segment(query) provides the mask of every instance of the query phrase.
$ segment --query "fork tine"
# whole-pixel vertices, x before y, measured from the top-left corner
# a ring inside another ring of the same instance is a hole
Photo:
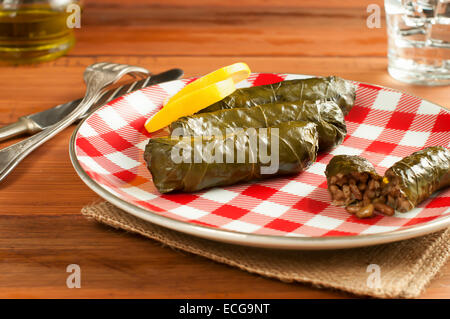
[[[92,64],[90,67],[94,69],[99,68],[101,68],[105,65],[109,63],[105,62],[100,62],[98,63]]]
[[[150,72],[146,69],[141,67],[135,66],[129,66],[128,72],[133,73],[142,74],[140,75],[145,74],[149,74]]]
[[[146,78],[152,73],[145,74],[141,72],[136,72],[135,71],[128,73],[128,74],[137,79],[139,78],[140,79]]]
[[[137,74],[141,74],[148,75],[149,73],[149,71],[143,68],[134,66],[125,65],[121,65],[121,67],[113,71],[117,71],[116,79],[118,79],[124,75],[127,74],[132,76]]]
[[[109,78],[104,84],[103,90],[106,90],[106,86],[113,83],[117,82],[120,78],[127,74],[135,77],[140,76],[147,75],[147,76],[151,73],[147,69],[136,66],[131,65],[114,63],[106,62],[102,62],[91,65],[86,71],[85,74],[85,82],[90,77],[92,77],[92,73],[101,72],[106,73],[102,76],[109,74]]]
[[[112,63],[107,63],[100,68],[103,70],[110,70],[114,71],[114,68],[118,65],[120,64]]]
[[[117,65],[113,67],[112,71],[118,72],[128,68],[130,66],[126,65]]]

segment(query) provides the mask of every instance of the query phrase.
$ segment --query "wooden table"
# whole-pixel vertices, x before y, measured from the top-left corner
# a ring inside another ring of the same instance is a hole
[[[383,11],[382,0],[362,1],[271,0],[211,1],[104,0],[86,2],[75,48],[66,56],[55,61],[35,66],[7,67],[0,68],[0,125],[11,123],[20,116],[83,96],[82,72],[86,66],[97,61],[110,61],[142,65],[156,73],[175,66],[184,69],[186,76],[200,75],[233,62],[244,61],[256,72],[285,72],[324,75],[334,74],[350,79],[388,86],[419,96],[448,107],[449,87],[421,87],[402,84],[389,77],[386,70],[386,41],[384,16],[381,29],[369,29],[366,25],[368,3],[378,3]],[[272,298],[342,298],[348,295],[299,284],[288,284],[263,278],[192,255],[172,250],[152,241],[88,221],[79,214],[82,206],[99,199],[77,176],[69,161],[68,140],[73,130],[73,126],[33,153],[0,185],[0,298],[95,297],[208,298],[212,297],[237,298],[243,297]],[[421,297],[428,298],[450,298],[450,267],[449,263]],[[78,263],[82,269],[82,289],[66,288],[66,266]]]

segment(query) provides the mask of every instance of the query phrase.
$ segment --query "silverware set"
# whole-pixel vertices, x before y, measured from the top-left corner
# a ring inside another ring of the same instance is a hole
[[[15,123],[0,128],[0,141],[24,134],[35,134],[23,140],[0,150],[0,182],[4,179],[27,155],[76,121],[82,119],[101,106],[116,98],[125,94],[142,88],[160,83],[178,79],[183,75],[183,71],[179,69],[172,69],[153,76],[147,69],[137,66],[103,62],[91,65],[84,71],[84,80],[86,84],[86,93],[84,98],[76,100],[33,114],[22,117]],[[111,90],[106,90],[110,85],[121,79],[125,74],[141,79]]]

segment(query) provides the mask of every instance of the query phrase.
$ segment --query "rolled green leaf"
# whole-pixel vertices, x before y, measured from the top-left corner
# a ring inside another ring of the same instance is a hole
[[[323,151],[342,143],[346,135],[346,126],[343,114],[338,105],[331,101],[297,101],[292,103],[288,102],[260,105],[249,108],[240,108],[226,109],[208,113],[201,113],[186,117],[181,118],[171,124],[169,128],[170,132],[176,131],[180,134],[193,136],[212,135],[219,129],[223,135],[228,129],[228,132],[242,128],[259,128],[276,126],[283,122],[296,121],[304,121],[316,123],[319,136],[319,150]]]
[[[331,100],[338,104],[345,116],[350,111],[354,104],[356,95],[355,87],[351,82],[335,76],[329,77],[318,77],[305,79],[287,80],[272,84],[239,89],[222,100],[198,112],[199,113],[211,112],[224,109],[248,107],[279,102],[293,102],[301,100]]]
[[[149,140],[145,150],[144,157],[153,178],[154,183],[159,192],[164,193],[175,191],[194,192],[210,187],[230,185],[241,182],[281,175],[300,173],[308,167],[316,158],[318,146],[317,126],[313,123],[299,121],[282,123],[275,128],[266,128],[258,129],[250,128],[220,137],[216,136],[207,138],[201,136],[178,138],[174,137],[154,138]],[[255,151],[251,143],[257,140],[259,150]],[[266,156],[261,156],[261,149],[267,150]]]
[[[381,192],[381,176],[378,175],[373,165],[366,159],[359,156],[345,155],[337,155],[332,158],[326,168],[325,173],[327,180],[327,187],[332,199],[333,204],[340,206],[346,206],[346,210],[360,218],[365,218],[373,216],[374,209],[372,202],[380,196]],[[390,210],[384,206],[381,208],[386,212],[393,214],[393,210]],[[380,207],[381,203],[376,205]]]
[[[447,148],[440,146],[433,146],[414,153],[397,162],[387,170],[383,179],[383,193],[391,198],[388,199],[388,204],[400,211],[407,211],[415,207],[430,196],[434,191],[450,186],[450,152]]]
[[[330,183],[330,178],[339,174],[344,175],[350,175],[353,173],[359,173],[361,174],[366,173],[371,176],[377,179],[382,179],[377,173],[372,163],[366,159],[362,157],[353,155],[336,155],[331,159],[326,168],[325,173],[327,178],[327,182]]]

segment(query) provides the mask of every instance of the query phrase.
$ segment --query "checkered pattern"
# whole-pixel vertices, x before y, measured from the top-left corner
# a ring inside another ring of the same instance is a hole
[[[194,79],[187,79],[158,85],[128,94],[111,102],[90,116],[80,129],[76,139],[76,155],[83,168],[90,177],[115,196],[155,213],[178,220],[224,230],[267,235],[313,237],[336,236],[351,236],[398,230],[431,221],[437,218],[450,215],[450,188],[435,195],[410,212],[389,217],[379,215],[372,219],[360,220],[345,212],[343,208],[330,205],[330,197],[327,191],[324,169],[334,154],[352,154],[364,156],[373,163],[380,174],[399,159],[427,146],[437,145],[450,146],[450,113],[427,101],[389,89],[357,83],[357,96],[355,105],[346,118],[348,134],[343,144],[328,153],[319,154],[318,160],[306,171],[296,176],[271,179],[248,184],[241,184],[223,188],[216,188],[193,194],[161,194],[156,190],[143,160],[143,151],[150,135],[144,129],[144,121],[159,110],[164,100]],[[262,85],[305,76],[295,75],[253,74],[242,86]]]

